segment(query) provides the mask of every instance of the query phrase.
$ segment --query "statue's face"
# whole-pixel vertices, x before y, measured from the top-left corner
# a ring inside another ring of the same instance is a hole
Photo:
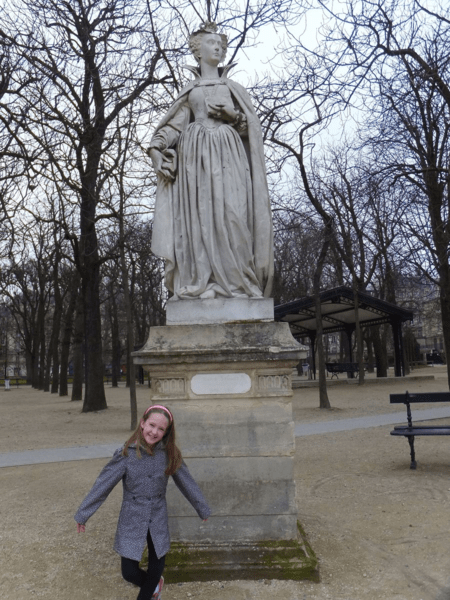
[[[220,36],[216,34],[204,34],[201,39],[199,52],[198,55],[200,62],[204,62],[213,66],[217,66],[220,62],[222,58],[223,49],[222,48],[222,41]]]

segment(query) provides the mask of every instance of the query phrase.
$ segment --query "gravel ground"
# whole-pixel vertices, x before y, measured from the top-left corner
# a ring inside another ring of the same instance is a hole
[[[450,541],[447,530],[450,516],[450,438],[416,438],[417,471],[409,470],[409,449],[406,440],[389,436],[391,425],[297,438],[295,470],[299,518],[320,561],[321,582],[317,584],[274,580],[197,583],[166,585],[163,600],[326,600],[450,600]],[[106,460],[101,459],[0,468],[0,599],[5,600],[28,600],[33,597],[54,600],[135,600],[137,589],[121,580],[119,560],[112,547],[121,494],[119,486],[88,524],[85,535],[77,535],[73,514]],[[108,410],[97,413],[81,414],[81,404],[26,388],[0,391],[0,453],[124,441],[129,436],[129,407],[127,391],[123,388],[107,390]],[[448,391],[445,368],[430,368],[412,373],[435,376],[435,380],[393,381],[385,385],[369,381],[363,387],[341,384],[328,387],[332,411],[318,409],[318,390],[314,388],[296,389],[293,401],[294,419],[298,424],[397,412],[402,408],[389,405],[389,393],[408,391]],[[139,413],[147,406],[148,390],[143,386],[138,393]]]

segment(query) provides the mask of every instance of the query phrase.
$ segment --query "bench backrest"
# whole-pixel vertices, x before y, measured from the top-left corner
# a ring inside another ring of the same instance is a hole
[[[442,392],[420,393],[411,393],[407,392],[403,394],[390,394],[390,403],[394,404],[401,403],[407,404],[408,403],[418,403],[441,402],[450,402],[450,392]]]
[[[326,365],[327,370],[352,371],[358,370],[359,366],[358,363],[325,363]]]

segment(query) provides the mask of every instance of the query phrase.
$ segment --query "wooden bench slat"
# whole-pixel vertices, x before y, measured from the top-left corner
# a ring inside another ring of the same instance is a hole
[[[450,435],[450,428],[446,429],[431,428],[427,429],[415,427],[411,428],[404,427],[406,428],[402,429],[396,429],[391,432],[391,435],[404,436],[415,436],[419,435],[424,436],[449,435]]]
[[[450,429],[450,425],[441,425],[443,426],[437,425],[425,425],[419,424],[421,425],[416,425],[412,427],[414,428],[427,429]],[[408,425],[396,425],[398,426],[394,426],[394,430],[401,429],[408,429],[412,428]]]
[[[390,394],[390,403],[393,404],[403,403],[406,404],[407,402],[412,403],[418,403],[441,402],[450,402],[450,392],[435,392],[433,393],[408,393],[407,397],[406,394]]]

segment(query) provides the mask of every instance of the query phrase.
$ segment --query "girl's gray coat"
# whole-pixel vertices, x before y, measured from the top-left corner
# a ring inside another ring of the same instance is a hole
[[[155,447],[152,457],[141,449],[141,458],[137,458],[135,445],[129,445],[128,456],[122,456],[122,448],[116,450],[111,461],[104,467],[87,496],[83,501],[74,517],[77,523],[84,524],[101,505],[118,482],[122,479],[123,489],[123,500],[118,522],[114,545],[114,550],[121,556],[140,561],[146,544],[147,530],[150,532],[158,559],[169,551],[170,545],[166,499],[168,476],[164,474],[167,466],[167,455],[161,442]],[[173,476],[174,482],[202,519],[206,519],[211,511],[201,491],[184,463]]]

